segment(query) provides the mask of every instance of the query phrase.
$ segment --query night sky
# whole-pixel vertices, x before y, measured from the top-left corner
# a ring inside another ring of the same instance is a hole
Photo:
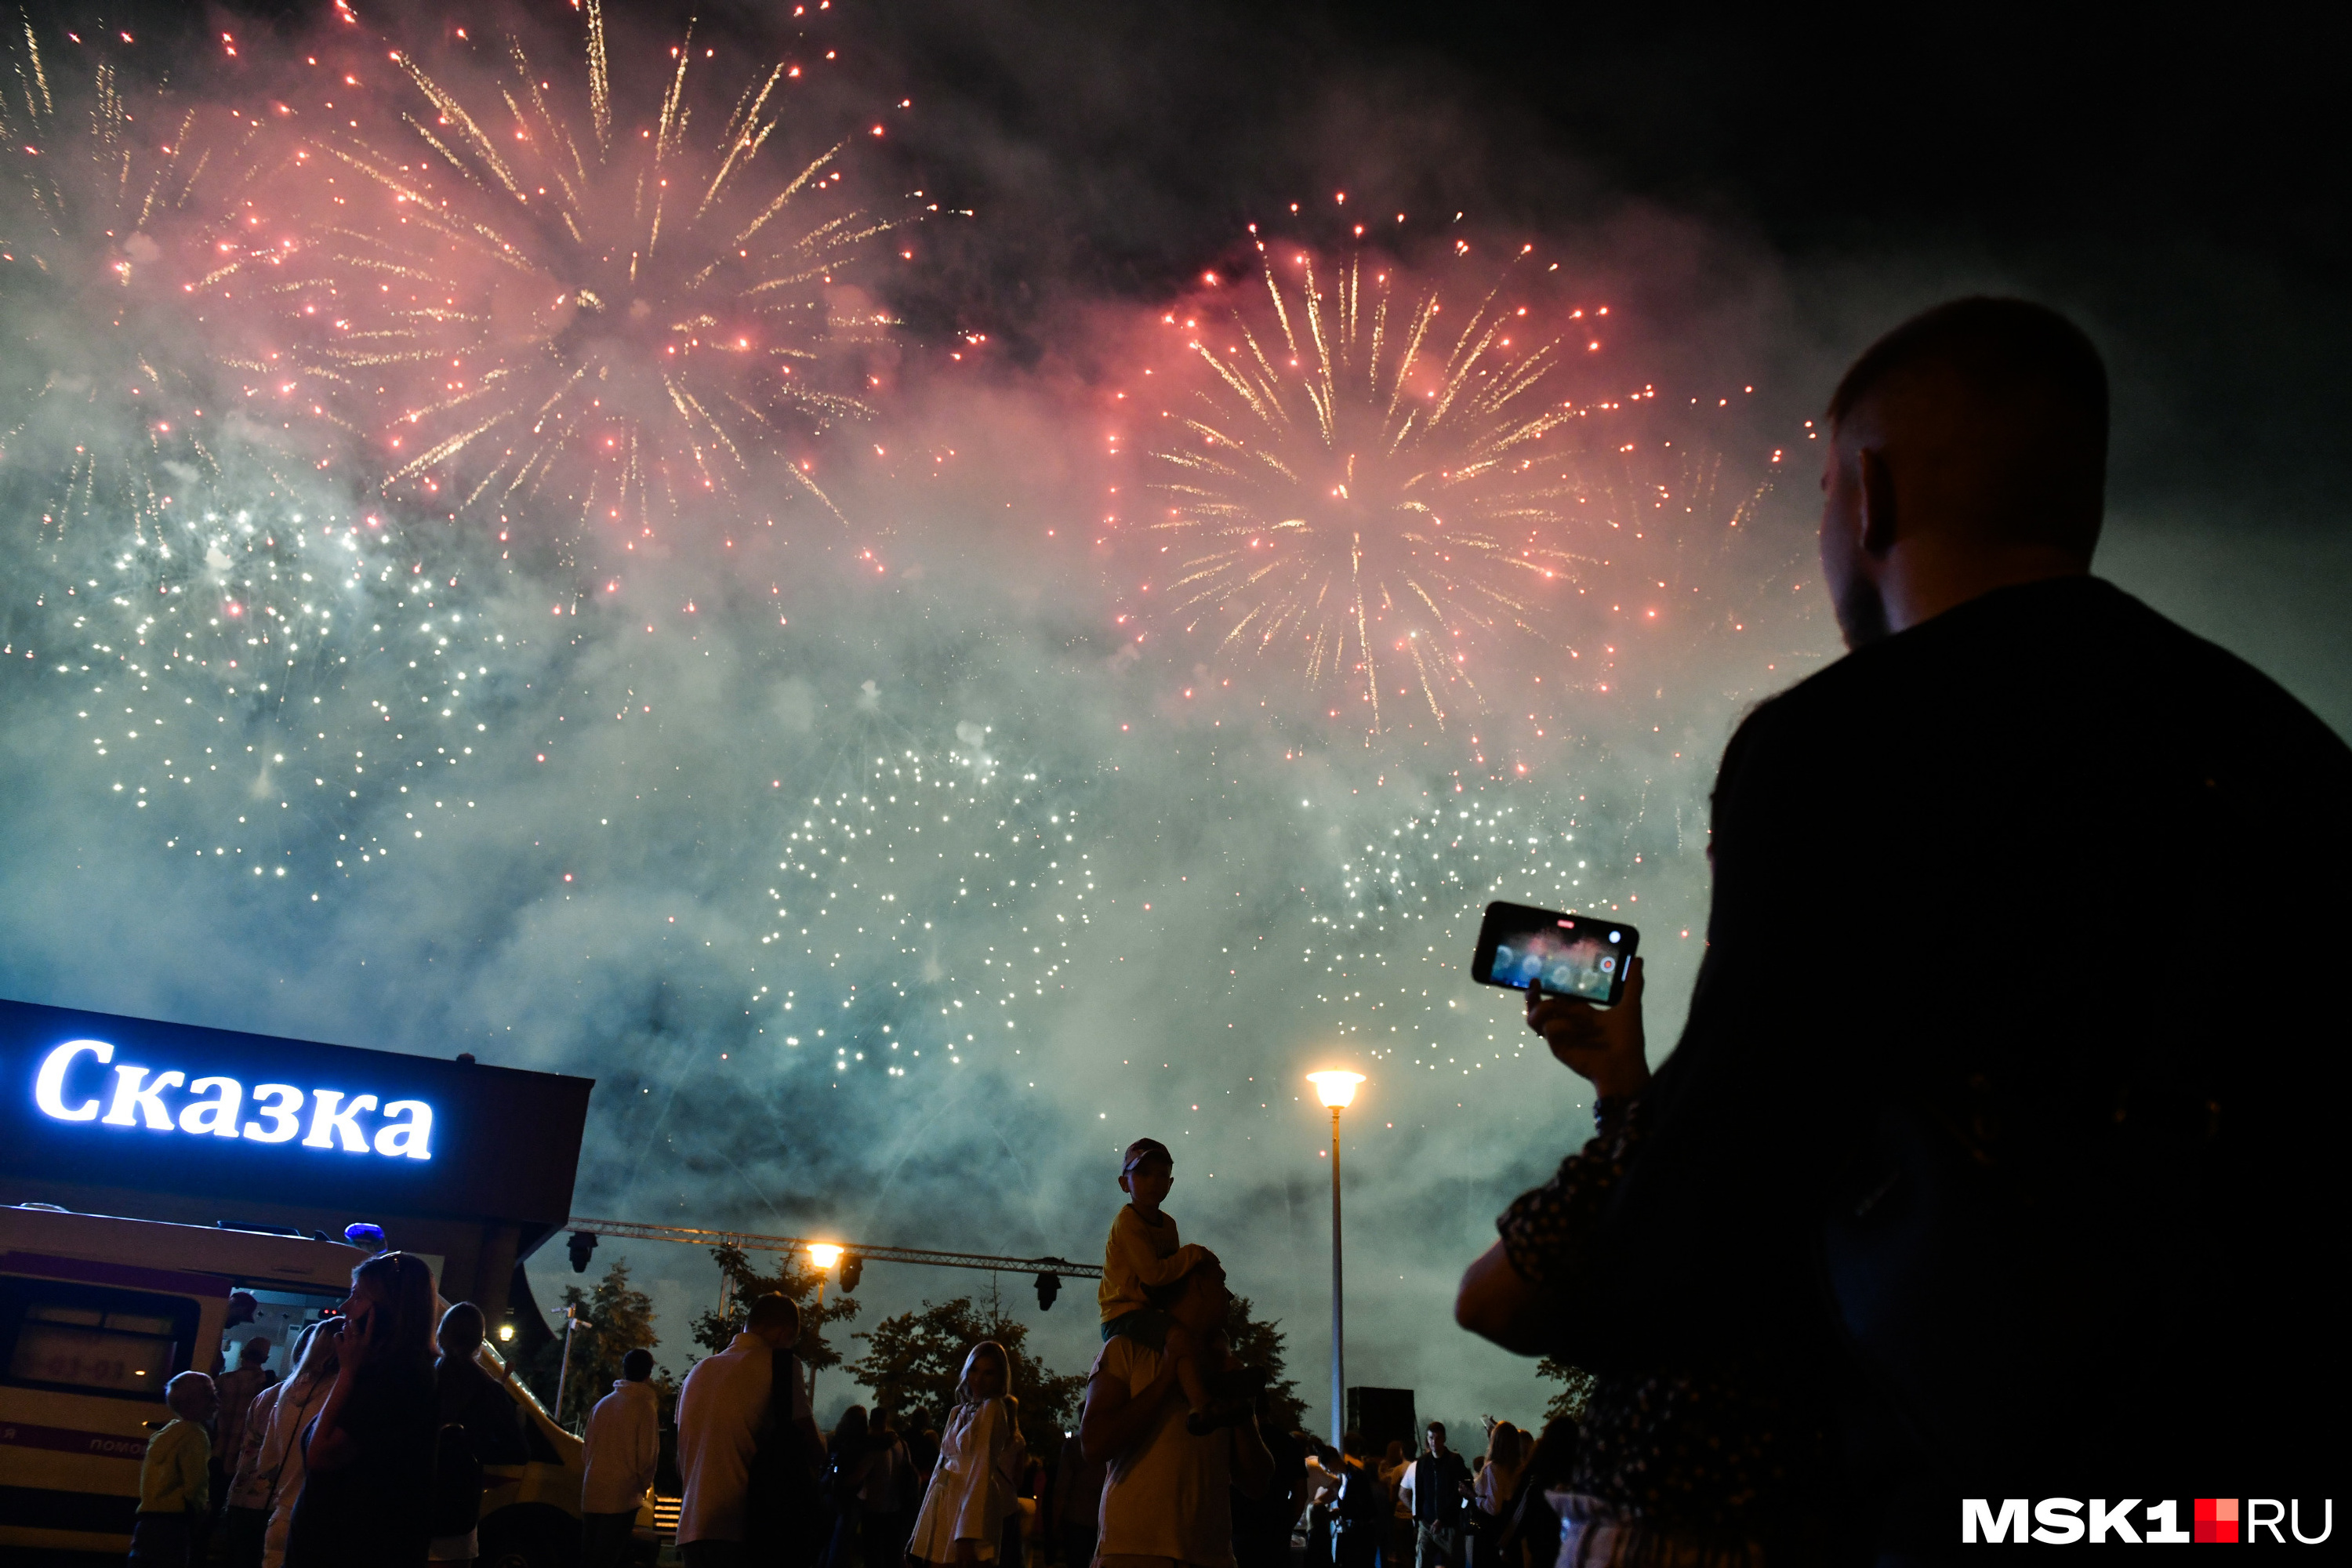
[[[844,201],[924,213],[853,279],[889,326],[856,349],[870,412],[805,437],[836,517],[772,474],[626,542],[525,490],[499,522],[409,486],[353,424],[252,413],[274,395],[240,366],[287,331],[262,289],[118,316],[115,295],[0,273],[10,361],[0,482],[10,554],[0,768],[0,992],[19,998],[596,1076],[581,1213],[994,1252],[1092,1258],[1117,1201],[1115,1149],[1148,1132],[1178,1149],[1172,1213],[1292,1334],[1292,1372],[1319,1413],[1328,1337],[1325,1125],[1299,1074],[1349,1064],[1371,1077],[1349,1121],[1349,1381],[1414,1388],[1424,1414],[1534,1418],[1545,1396],[1526,1366],[1450,1327],[1451,1286],[1505,1204],[1590,1133],[1589,1098],[1465,973],[1476,908],[1491,896],[1615,910],[1643,930],[1655,1058],[1672,1046],[1706,917],[1706,787],[1739,712],[1839,652],[1811,566],[1809,421],[1857,350],[1912,310],[1962,291],[2023,293],[2074,313],[2108,354],[2116,407],[2104,574],[2273,673],[2341,732],[2352,733],[2347,268],[2346,138],[2321,38],[2257,7],[2116,17],[2086,6],[1839,10],[894,5],[844,0],[820,14],[721,4],[696,23],[715,63],[806,59],[782,143],[803,153],[886,122],[846,156]],[[1639,547],[1580,536],[1577,573],[1477,650],[1481,697],[1397,698],[1379,734],[1293,658],[1239,660],[1160,607],[1169,578],[1131,507],[1158,430],[1119,424],[1186,371],[1167,333],[1255,275],[1250,228],[1329,263],[1360,254],[1454,300],[1522,246],[1555,272],[1507,275],[1550,331],[1605,302],[1612,321],[1562,393],[1594,404],[1653,388],[1664,413],[1612,411],[1646,454],[1676,440]],[[107,12],[38,9],[59,92],[89,94],[91,73],[54,35],[132,31],[121,69],[218,111],[289,100],[325,125],[311,49],[352,48],[350,26],[303,8]],[[449,29],[520,30],[551,77],[581,68],[571,8],[532,4],[500,17],[357,15],[440,71],[464,58]],[[204,276],[187,235],[140,249],[47,223],[18,182],[0,198],[9,244]],[[101,393],[134,336],[161,398],[211,399],[208,470],[141,436],[152,408]],[[688,1248],[606,1243],[655,1294],[673,1369],[717,1275]],[[614,10],[616,123],[633,126],[685,12]],[[234,602],[294,637],[289,677],[265,700],[209,606]],[[1083,1290],[1037,1317],[1024,1277],[1001,1279],[1058,1370],[1083,1372],[1096,1338]],[[990,1280],[874,1265],[860,1293],[869,1318]],[[86,474],[85,443],[162,488],[143,504]],[[291,185],[269,223],[316,235],[332,199]],[[386,79],[343,103],[392,135],[406,84]],[[532,1265],[543,1303],[572,1276],[553,1247]]]

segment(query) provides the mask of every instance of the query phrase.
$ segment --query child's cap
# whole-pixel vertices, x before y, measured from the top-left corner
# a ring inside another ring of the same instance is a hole
[[[1155,1139],[1144,1138],[1136,1141],[1128,1147],[1122,1166],[1122,1176],[1131,1173],[1147,1161],[1155,1158],[1166,1162],[1172,1167],[1172,1154],[1163,1143]]]

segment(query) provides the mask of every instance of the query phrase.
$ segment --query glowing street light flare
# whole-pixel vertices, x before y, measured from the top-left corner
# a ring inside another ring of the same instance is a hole
[[[1358,1085],[1367,1080],[1365,1075],[1345,1069],[1327,1069],[1305,1075],[1314,1085],[1323,1106],[1336,1110],[1345,1109],[1350,1105]]]

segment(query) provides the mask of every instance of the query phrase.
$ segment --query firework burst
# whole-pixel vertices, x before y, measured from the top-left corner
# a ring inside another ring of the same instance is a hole
[[[548,501],[634,542],[708,500],[730,505],[754,474],[772,469],[830,508],[795,440],[867,409],[855,394],[859,350],[889,324],[842,274],[893,221],[866,216],[842,199],[844,141],[789,174],[776,172],[783,103],[803,67],[782,60],[752,75],[715,137],[694,135],[698,69],[717,57],[687,36],[671,52],[649,124],[626,125],[600,8],[591,0],[573,110],[513,40],[494,81],[469,89],[470,66],[436,76],[403,50],[389,51],[413,97],[404,140],[320,129],[296,156],[312,183],[303,211],[322,216],[292,248],[263,243],[225,260],[205,287],[257,291],[278,300],[302,346],[289,354],[322,390],[318,410],[361,437],[386,486],[456,513]]]
[[[513,744],[490,728],[508,716],[501,689],[515,654],[541,636],[497,591],[499,563],[487,541],[445,528],[404,529],[373,512],[350,513],[317,489],[291,495],[232,456],[226,479],[193,488],[157,529],[74,530],[44,562],[13,574],[0,600],[0,631],[23,721],[60,760],[78,753],[128,841],[310,899],[350,885],[465,815],[490,748]]]
[[[47,37],[27,20],[9,41],[0,81],[0,133],[8,146],[9,178],[0,179],[0,303],[11,342],[1,378],[0,451],[8,504],[15,515],[38,519],[21,544],[55,543],[68,529],[94,522],[108,532],[125,526],[137,540],[160,539],[173,496],[219,473],[204,410],[212,404],[188,342],[173,259],[181,245],[201,241],[252,175],[251,128],[222,111],[190,102],[143,78],[129,35],[121,47],[101,47],[69,32]]]
[[[1435,721],[1483,701],[1470,663],[1474,643],[1496,634],[1543,635],[1532,621],[1538,595],[1593,559],[1572,543],[1576,489],[1543,442],[1579,417],[1552,385],[1566,352],[1493,289],[1466,311],[1449,311],[1439,290],[1410,291],[1389,270],[1353,259],[1327,279],[1305,254],[1288,258],[1289,287],[1263,247],[1265,295],[1257,310],[1236,306],[1223,321],[1170,311],[1162,326],[1181,331],[1196,367],[1192,396],[1165,411],[1167,433],[1152,449],[1167,504],[1151,524],[1170,548],[1158,616],[1191,629],[1210,623],[1221,654],[1296,658],[1311,686],[1341,685],[1366,704],[1371,730],[1382,728],[1382,696],[1414,689]]]

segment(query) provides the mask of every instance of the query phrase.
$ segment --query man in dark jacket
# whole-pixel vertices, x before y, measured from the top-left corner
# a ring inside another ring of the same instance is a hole
[[[2313,1478],[2341,1475],[2343,1379],[2318,1237],[2343,1233],[2343,1183],[2326,1158],[2349,1031],[2333,983],[2352,934],[2352,751],[2274,682],[2087,573],[2101,521],[2108,397],[2096,350],[2063,317],[2019,300],[1961,300],[1904,324],[1855,363],[1829,406],[1821,553],[1850,656],[1755,710],[1727,746],[1714,797],[1709,943],[1681,1043],[1651,1082],[1637,1009],[1531,998],[1530,1021],[1619,1118],[1604,1169],[1589,1162],[1541,1224],[1516,1227],[1465,1278],[1460,1321],[1504,1343],[1606,1364],[1807,1365],[1832,1398],[1850,1544],[1862,1552],[1948,1553],[1968,1499],[2131,1499],[2134,1529],[2185,1528],[2194,1495],[2326,1496]]]
[[[1466,1462],[1447,1446],[1445,1425],[1432,1421],[1425,1429],[1426,1448],[1410,1468],[1411,1509],[1415,1526],[1417,1568],[1458,1568],[1464,1560],[1461,1523],[1463,1501],[1470,1478]]]

